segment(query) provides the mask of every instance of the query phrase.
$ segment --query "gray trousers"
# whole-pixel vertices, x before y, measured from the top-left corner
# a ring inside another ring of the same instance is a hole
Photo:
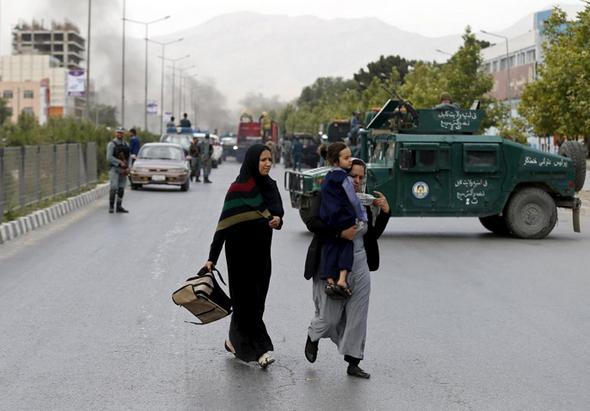
[[[197,157],[192,157],[191,160],[191,176],[197,177],[195,178],[198,179],[200,178],[200,159]]]
[[[320,279],[317,274],[313,279],[313,299],[316,311],[308,330],[309,337],[313,341],[317,341],[322,338],[330,338],[338,347],[339,353],[360,359],[364,358],[370,290],[370,274],[367,263],[364,247],[359,250],[355,248],[353,268],[347,276],[347,283],[352,292],[352,296],[346,300],[336,300],[328,298],[325,292],[326,281]]]
[[[126,176],[121,175],[118,167],[111,167],[109,170],[109,174],[110,190],[116,190],[120,188],[125,188],[126,183],[127,179]]]
[[[203,175],[204,179],[208,179],[211,169],[211,162],[212,162],[211,158],[206,158],[208,159],[201,159],[201,167],[203,171]]]

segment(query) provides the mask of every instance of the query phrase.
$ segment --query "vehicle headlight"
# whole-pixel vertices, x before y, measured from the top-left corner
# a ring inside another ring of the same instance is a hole
[[[176,168],[170,168],[169,171],[174,172],[186,172],[187,170],[187,168],[185,167],[180,167]]]
[[[148,168],[142,167],[133,167],[131,171],[134,172],[145,172],[149,170]]]
[[[236,145],[234,145],[233,148],[233,150],[238,150],[238,146]]]

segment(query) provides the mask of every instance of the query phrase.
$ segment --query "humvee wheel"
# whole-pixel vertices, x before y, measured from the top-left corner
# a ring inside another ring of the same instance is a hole
[[[574,164],[574,188],[577,193],[579,191],[583,188],[586,174],[586,165],[585,150],[581,143],[574,141],[565,141],[559,149],[559,154],[571,159]]]
[[[547,236],[553,229],[557,221],[557,210],[556,205],[552,197],[546,192],[540,188],[529,187],[521,190],[512,196],[507,206],[505,216],[507,227],[512,234],[517,237],[527,239],[541,239]]]
[[[496,215],[484,217],[479,218],[480,222],[486,229],[495,234],[505,236],[510,233],[505,220],[504,216]]]

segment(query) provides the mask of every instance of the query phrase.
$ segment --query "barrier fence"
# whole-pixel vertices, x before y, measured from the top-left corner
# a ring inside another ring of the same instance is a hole
[[[96,143],[74,143],[68,144],[44,145],[0,148],[0,223],[5,213],[18,210],[58,196],[75,192],[89,185],[97,182],[97,150]]]

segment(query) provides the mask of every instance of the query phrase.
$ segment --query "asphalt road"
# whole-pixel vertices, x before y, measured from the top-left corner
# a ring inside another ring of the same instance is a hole
[[[590,403],[590,271],[587,264],[590,247],[590,215],[583,216],[581,235],[572,232],[570,215],[560,212],[559,224],[547,240],[533,241],[498,238],[486,232],[475,219],[392,219],[380,242],[382,268],[372,275],[372,291],[366,357],[361,365],[373,375],[369,381],[347,377],[344,363],[332,342],[322,339],[317,363],[309,365],[302,354],[307,326],[312,315],[311,286],[301,275],[306,248],[311,238],[284,194],[286,213],[284,230],[275,233],[273,251],[273,275],[264,319],[275,344],[277,362],[267,370],[235,360],[223,349],[229,318],[200,328],[183,322],[191,316],[171,302],[170,293],[205,261],[226,188],[238,172],[238,165],[229,161],[213,172],[211,185],[194,184],[188,193],[162,189],[127,192],[124,205],[132,211],[129,215],[107,215],[106,198],[51,225],[0,246],[0,410],[351,410],[440,409],[465,410],[520,409],[587,409]],[[282,184],[282,167],[273,170],[274,177]]]

